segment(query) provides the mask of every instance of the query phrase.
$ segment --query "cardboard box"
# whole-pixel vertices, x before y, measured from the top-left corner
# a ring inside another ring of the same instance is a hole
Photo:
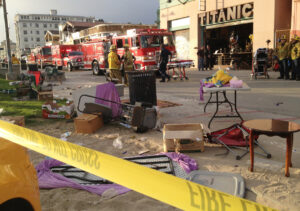
[[[53,92],[51,91],[45,91],[41,92],[38,92],[38,100],[40,101],[44,101],[53,100]]]
[[[165,124],[163,130],[163,142],[164,152],[172,151],[176,151],[180,152],[185,151],[199,151],[203,152],[204,150],[204,141],[202,125],[200,124]]]
[[[95,132],[103,126],[103,121],[101,112],[97,114],[83,114],[74,119],[75,128],[75,132],[78,133],[85,133],[90,134]]]
[[[67,102],[63,105],[59,105],[56,103],[54,103],[49,101],[42,105],[42,114],[43,118],[50,119],[70,119],[72,116],[74,112],[74,103],[71,101],[65,101]]]

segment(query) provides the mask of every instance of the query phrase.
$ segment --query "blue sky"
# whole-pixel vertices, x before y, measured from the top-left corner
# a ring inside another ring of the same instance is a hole
[[[10,31],[10,37],[14,42],[15,40],[14,17],[16,13],[25,14],[49,14],[50,9],[57,9],[59,15],[69,15],[90,16],[94,16],[98,19],[103,19],[108,22],[129,23],[127,22],[136,23],[153,24],[156,19],[156,11],[159,7],[159,0],[6,0],[7,4],[8,16]],[[5,39],[3,8],[0,8],[0,41]]]

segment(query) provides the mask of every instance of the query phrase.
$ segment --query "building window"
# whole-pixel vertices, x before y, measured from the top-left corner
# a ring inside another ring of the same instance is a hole
[[[23,33],[25,35],[27,35],[27,30],[24,30]]]
[[[63,21],[66,21],[66,18],[62,18]]]
[[[44,28],[47,28],[47,24],[45,23],[43,24]]]
[[[25,23],[23,23],[23,27],[27,27],[27,24]]]
[[[52,24],[50,24],[50,27],[52,27]]]
[[[38,29],[39,25],[37,22],[35,25]]]
[[[28,38],[26,37],[24,37],[24,42],[28,42]]]
[[[36,34],[40,35],[38,34],[40,34],[38,30],[37,29]]]
[[[30,32],[32,35],[32,30]]]
[[[48,31],[44,31],[44,36],[47,32]]]
[[[55,24],[55,28],[58,28],[58,24]]]
[[[40,42],[40,38],[39,37],[35,39],[37,40],[35,41]]]
[[[33,41],[33,37],[31,37],[31,41]]]
[[[30,23],[30,27],[32,27],[32,23]]]

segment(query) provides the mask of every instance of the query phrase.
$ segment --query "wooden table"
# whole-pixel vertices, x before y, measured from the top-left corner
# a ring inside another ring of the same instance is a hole
[[[204,107],[204,112],[206,112],[206,108],[208,104],[214,104],[216,105],[216,109],[214,113],[209,122],[208,126],[210,129],[211,122],[216,118],[240,118],[243,122],[243,119],[239,113],[237,107],[237,91],[249,91],[252,89],[245,83],[242,84],[244,85],[240,88],[222,87],[210,87],[212,88],[203,87],[204,94],[205,93],[210,93],[210,97]],[[217,114],[219,111],[219,105],[223,104],[224,103],[230,104],[229,105],[231,109],[231,113],[232,112],[236,113],[232,115],[217,115]],[[227,91],[233,91],[234,93],[234,102],[229,101],[226,94]],[[220,100],[219,98],[219,94],[223,94],[224,100]],[[214,101],[213,102],[212,97],[214,93],[216,96],[216,101]]]
[[[291,156],[292,158],[293,138],[293,134],[296,132],[300,131],[300,125],[296,123],[292,122],[270,119],[257,119],[255,120],[250,120],[243,123],[244,126],[250,129],[249,143],[250,147],[250,160],[251,162],[250,171],[253,172],[254,164],[254,149],[253,144],[254,136],[263,134],[269,136],[279,136],[286,139],[286,151],[285,172],[285,176],[288,177],[290,176],[289,171],[289,167],[292,167]]]

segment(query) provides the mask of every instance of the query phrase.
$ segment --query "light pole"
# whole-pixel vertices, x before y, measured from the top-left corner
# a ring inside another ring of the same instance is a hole
[[[3,2],[3,10],[5,26],[6,36],[6,45],[7,49],[8,65],[8,74],[12,74],[12,64],[11,53],[10,42],[9,33],[7,17],[6,2],[6,0],[2,0]],[[1,0],[0,1],[0,7],[1,5]]]

